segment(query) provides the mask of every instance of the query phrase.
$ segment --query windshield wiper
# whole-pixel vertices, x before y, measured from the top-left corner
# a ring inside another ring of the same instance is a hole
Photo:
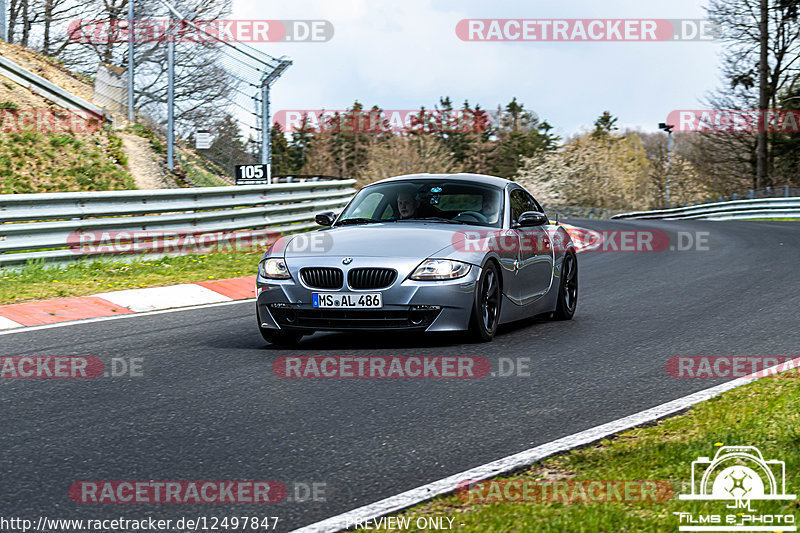
[[[374,223],[387,222],[387,220],[376,219],[359,217],[351,218],[344,219],[340,221],[335,225],[339,226],[348,225],[365,224]]]
[[[449,219],[441,217],[412,217],[410,218],[402,219],[402,220],[425,221],[431,221],[448,223],[455,224],[469,224],[468,222]]]

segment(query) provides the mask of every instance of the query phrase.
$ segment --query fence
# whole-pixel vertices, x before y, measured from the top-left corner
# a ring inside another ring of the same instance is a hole
[[[24,263],[30,260],[73,260],[89,253],[76,246],[87,235],[96,235],[100,232],[145,232],[162,237],[162,244],[176,235],[212,236],[221,232],[236,232],[269,228],[271,235],[294,233],[315,227],[314,215],[320,211],[337,210],[343,207],[354,192],[354,180],[338,180],[262,185],[159,190],[0,195],[0,267]]]
[[[722,220],[784,219],[800,220],[800,197],[788,197],[788,198],[754,199],[729,201],[658,210],[633,212],[615,215],[613,219],[659,219],[668,220],[691,219]]]

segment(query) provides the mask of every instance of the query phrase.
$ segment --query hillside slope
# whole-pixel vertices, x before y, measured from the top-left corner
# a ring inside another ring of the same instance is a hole
[[[135,157],[129,157],[121,136],[107,127],[92,132],[78,131],[50,131],[44,120],[38,123],[22,118],[26,116],[40,117],[49,110],[62,109],[36,93],[0,75],[0,194],[16,193],[155,188],[174,186],[163,174],[153,175],[160,170],[156,164],[145,168],[137,162],[148,156],[146,146],[136,151]],[[17,45],[0,42],[0,53],[20,66],[89,101],[93,98],[92,81],[69,71],[56,62]]]

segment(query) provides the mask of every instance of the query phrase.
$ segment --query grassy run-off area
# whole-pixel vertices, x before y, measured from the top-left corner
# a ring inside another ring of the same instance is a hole
[[[775,377],[768,377],[730,391],[692,408],[684,414],[663,420],[654,425],[631,430],[588,447],[552,457],[523,470],[496,480],[526,480],[536,485],[536,480],[647,480],[668,482],[671,488],[660,501],[634,502],[583,501],[579,503],[542,502],[533,490],[525,503],[507,499],[523,499],[515,489],[509,492],[511,498],[501,497],[492,490],[511,485],[486,481],[472,496],[467,492],[443,496],[399,514],[396,518],[410,518],[411,530],[416,531],[420,517],[451,517],[453,530],[463,532],[678,532],[680,524],[675,512],[688,512],[697,515],[732,515],[734,520],[746,520],[745,515],[792,515],[796,525],[800,518],[800,500],[786,501],[751,500],[752,511],[725,508],[732,502],[679,500],[677,495],[690,493],[691,465],[698,457],[714,457],[720,446],[757,446],[767,461],[774,459],[786,462],[786,494],[800,494],[800,379],[796,369]],[[380,531],[398,530],[376,528]]]
[[[263,250],[173,256],[156,259],[137,257],[92,260],[76,258],[74,262],[59,265],[45,264],[40,262],[30,263],[22,267],[0,270],[0,305],[45,299],[80,296],[117,290],[159,286],[255,275],[258,263]]]

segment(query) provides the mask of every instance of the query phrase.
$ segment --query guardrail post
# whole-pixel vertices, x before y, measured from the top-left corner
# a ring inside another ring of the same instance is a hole
[[[789,197],[790,195],[790,188],[788,184],[785,187],[785,197]]]
[[[736,193],[734,193],[732,197],[732,198],[734,201],[738,200],[738,194]]]
[[[766,197],[771,197],[771,187],[767,186],[769,187],[766,187]]]
[[[754,199],[755,197],[755,190],[751,189],[750,192],[750,199]]]

